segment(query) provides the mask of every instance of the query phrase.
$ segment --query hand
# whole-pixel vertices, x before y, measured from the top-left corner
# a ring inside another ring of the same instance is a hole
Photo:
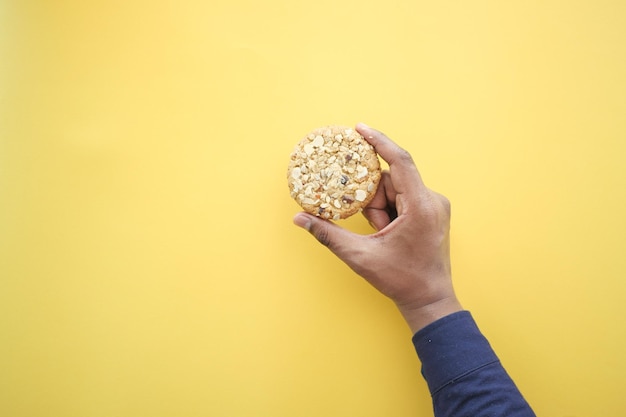
[[[462,309],[454,293],[451,280],[449,245],[450,204],[447,198],[429,189],[425,186],[409,153],[401,148],[382,133],[363,124],[357,124],[356,129],[375,148],[377,152],[389,165],[389,171],[384,171],[374,199],[362,212],[377,232],[364,236],[350,232],[329,221],[304,213],[298,213],[294,218],[294,223],[307,230],[321,243],[326,246],[340,259],[382,293],[394,301],[413,332],[442,317]]]

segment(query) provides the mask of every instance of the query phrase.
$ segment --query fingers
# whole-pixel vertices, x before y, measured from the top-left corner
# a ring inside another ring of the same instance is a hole
[[[293,220],[294,224],[308,231],[322,244],[327,247],[341,259],[350,264],[349,257],[354,248],[360,247],[359,236],[340,227],[331,222],[309,214],[301,212],[296,215]]]
[[[388,212],[385,210],[376,209],[371,207],[368,207],[363,210],[363,214],[373,228],[377,231],[381,230],[391,223],[392,219]]]
[[[393,183],[395,189],[398,193],[402,193],[424,187],[419,173],[409,153],[396,144],[383,133],[371,128],[363,123],[356,124],[356,129],[369,143],[373,145],[376,151],[389,165]]]
[[[379,185],[372,200],[363,211],[363,214],[370,224],[377,231],[381,230],[389,224],[394,218],[389,214],[395,210],[396,193],[391,182],[390,173],[384,170]]]

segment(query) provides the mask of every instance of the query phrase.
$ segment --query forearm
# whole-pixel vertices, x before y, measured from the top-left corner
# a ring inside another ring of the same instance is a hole
[[[413,342],[422,363],[422,373],[427,382],[432,398],[436,417],[478,417],[485,416],[534,417],[534,413],[502,366],[497,356],[477,327],[469,312],[462,311],[451,314],[424,327],[414,335]]]

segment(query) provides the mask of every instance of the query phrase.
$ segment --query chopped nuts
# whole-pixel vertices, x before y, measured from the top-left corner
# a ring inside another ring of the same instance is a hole
[[[324,142],[324,138],[322,136],[318,135],[319,136],[316,136],[312,143],[313,146],[315,147],[319,147],[323,146]]]
[[[381,175],[380,165],[374,149],[359,133],[352,129],[331,126],[326,128],[317,129],[307,135],[296,147],[290,156],[290,164],[288,173],[290,194],[307,212],[323,218],[336,220],[347,217],[360,211],[373,197]]]
[[[364,190],[358,189],[360,190],[356,190],[355,195],[355,199],[358,201],[364,201],[367,196],[367,194]]]

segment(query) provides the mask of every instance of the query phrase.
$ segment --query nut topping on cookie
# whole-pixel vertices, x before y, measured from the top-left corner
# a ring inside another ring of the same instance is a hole
[[[336,220],[346,218],[363,209],[373,198],[381,176],[380,164],[374,149],[359,133],[349,127],[331,126],[314,130],[298,143],[292,153],[288,171],[290,194],[307,212],[323,218]]]

